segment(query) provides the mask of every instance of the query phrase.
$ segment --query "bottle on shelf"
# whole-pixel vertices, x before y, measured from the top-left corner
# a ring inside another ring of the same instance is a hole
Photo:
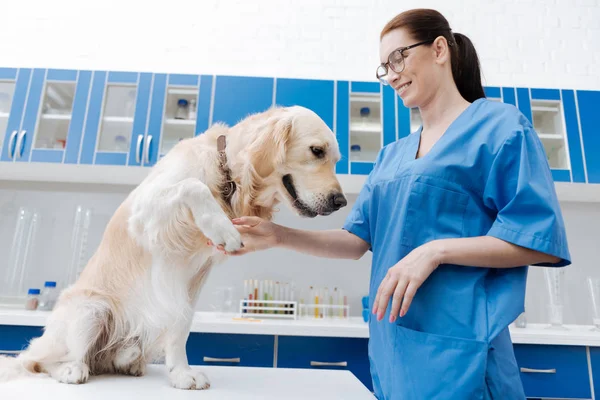
[[[46,281],[43,289],[40,296],[39,304],[38,309],[46,311],[51,311],[53,308],[56,301],[56,282],[52,281]]]
[[[177,107],[175,115],[175,119],[186,119],[188,116],[188,101],[185,99],[179,99],[177,103]]]

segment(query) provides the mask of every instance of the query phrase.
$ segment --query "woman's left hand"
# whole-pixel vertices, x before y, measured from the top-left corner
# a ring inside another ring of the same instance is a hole
[[[390,312],[390,322],[394,322],[398,316],[403,317],[409,308],[416,291],[435,269],[440,265],[437,248],[435,242],[429,242],[413,250],[395,265],[389,269],[378,290],[373,305],[373,314],[377,314],[377,321],[382,319],[386,311],[390,296],[393,295],[392,306]]]

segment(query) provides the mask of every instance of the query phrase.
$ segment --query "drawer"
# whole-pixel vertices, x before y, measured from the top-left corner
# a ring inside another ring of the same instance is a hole
[[[22,326],[0,325],[0,354],[10,354],[16,351],[20,351],[26,348],[31,339],[41,336],[43,332],[43,327],[31,326]]]
[[[369,390],[373,391],[368,354],[368,339],[358,338],[319,337],[279,336],[278,341],[277,368],[310,368],[343,369],[351,371]]]
[[[544,345],[526,344],[514,344],[516,361],[521,371],[520,374],[527,397],[554,398],[591,399],[590,381],[587,361],[586,348],[581,346]]]
[[[202,333],[190,333],[186,346],[188,359],[190,365],[211,365],[242,366],[273,367],[274,355],[274,336],[268,335],[234,334]]]

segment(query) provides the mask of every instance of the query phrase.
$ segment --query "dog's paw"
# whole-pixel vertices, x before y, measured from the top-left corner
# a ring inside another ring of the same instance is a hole
[[[73,384],[79,384],[87,382],[89,375],[89,369],[87,365],[81,362],[68,362],[61,365],[52,373],[52,377],[58,381],[62,383]]]
[[[242,247],[241,235],[240,234],[230,220],[225,216],[221,214],[206,214],[201,217],[201,220],[199,226],[206,237],[211,240],[214,246],[223,245],[225,251],[230,252],[238,250]]]
[[[146,365],[145,360],[143,357],[139,346],[131,346],[122,349],[116,354],[113,363],[115,369],[118,373],[135,376],[141,376],[145,374]]]
[[[192,390],[202,390],[210,388],[210,383],[206,375],[199,371],[188,368],[175,368],[169,372],[169,376],[170,382],[172,386],[179,389]]]

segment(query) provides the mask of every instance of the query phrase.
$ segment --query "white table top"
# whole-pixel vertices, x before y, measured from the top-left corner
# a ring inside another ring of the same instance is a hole
[[[353,317],[343,320],[302,318],[297,320],[263,319],[241,319],[238,314],[221,315],[214,312],[196,312],[191,327],[191,332],[221,333],[228,334],[252,334],[306,336],[369,338],[368,324],[358,317]],[[510,326],[510,332],[513,343],[520,344],[537,344],[560,345],[592,346],[600,347],[600,331],[596,330],[590,325],[566,325],[564,329],[552,329],[546,324],[528,324],[526,328],[518,328],[513,325]],[[0,325],[44,326],[47,318],[50,313],[46,311],[29,311],[22,309],[6,308],[0,307]],[[379,323],[389,323],[384,320]]]
[[[206,390],[186,390],[176,389],[170,386],[164,365],[150,365],[144,377],[133,377],[118,375],[92,376],[86,384],[72,385],[59,383],[45,375],[38,377],[29,377],[0,384],[0,398],[7,400],[37,399],[86,400],[101,400],[142,399],[146,400],[161,399],[244,400],[306,399],[374,400],[372,393],[349,371],[275,368],[213,366],[193,366],[192,368],[202,370],[211,382],[211,387]]]

